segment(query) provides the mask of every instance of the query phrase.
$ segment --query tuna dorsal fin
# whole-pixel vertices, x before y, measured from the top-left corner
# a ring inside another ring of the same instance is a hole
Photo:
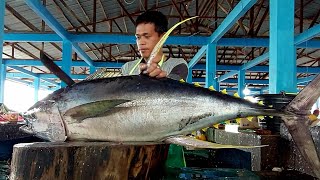
[[[72,108],[67,111],[66,111],[65,115],[67,116],[71,116],[71,117],[80,121],[87,118],[99,116],[101,114],[102,114],[120,104],[130,101],[131,100],[118,99],[114,99],[116,100],[106,100],[93,102],[80,105]]]
[[[226,145],[199,140],[192,137],[184,136],[177,136],[175,137],[170,137],[164,140],[165,143],[169,143],[174,144],[191,147],[198,148],[203,148],[216,149],[235,148],[255,148],[264,147],[268,145],[254,146],[248,146],[230,145]]]

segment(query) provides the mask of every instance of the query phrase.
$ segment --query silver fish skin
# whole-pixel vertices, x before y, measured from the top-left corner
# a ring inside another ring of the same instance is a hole
[[[39,137],[52,141],[79,140],[102,141],[117,141],[121,142],[142,141],[147,141],[156,142],[172,136],[189,134],[193,131],[206,127],[219,122],[240,117],[244,117],[262,115],[277,115],[284,113],[235,97],[188,84],[169,79],[156,79],[141,75],[142,76],[127,76],[83,81],[72,86],[61,89],[55,92],[43,100],[38,102],[29,110],[34,116],[34,120],[28,124],[30,129]]]

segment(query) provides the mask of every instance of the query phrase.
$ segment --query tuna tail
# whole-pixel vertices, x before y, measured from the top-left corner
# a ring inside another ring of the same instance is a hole
[[[312,105],[316,102],[320,95],[320,75],[317,75],[316,78],[305,87],[290,103],[286,106],[285,111],[286,112],[293,115],[283,116],[281,117],[289,131],[292,137],[292,138],[301,154],[312,170],[317,178],[320,178],[320,162],[318,154],[308,126],[308,112],[312,107]]]

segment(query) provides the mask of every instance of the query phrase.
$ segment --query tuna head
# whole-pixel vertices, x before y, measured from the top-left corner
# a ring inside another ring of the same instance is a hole
[[[65,126],[62,119],[61,120],[60,112],[57,105],[54,101],[40,101],[37,103],[25,113],[24,118],[26,119],[27,123],[27,124],[19,128],[23,131],[27,133],[32,134],[40,138],[45,140],[58,142],[65,141],[67,137],[66,134]]]

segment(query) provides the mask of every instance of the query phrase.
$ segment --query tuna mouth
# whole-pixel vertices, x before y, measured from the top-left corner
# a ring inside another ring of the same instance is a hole
[[[19,130],[23,132],[31,135],[35,135],[35,133],[32,128],[33,127],[31,127],[27,125],[24,125],[20,127]]]
[[[35,131],[34,133],[32,126],[32,122],[36,120],[36,118],[35,114],[31,113],[32,114],[24,114],[23,117],[25,120],[26,124],[20,127],[19,130],[28,134],[35,135]]]

